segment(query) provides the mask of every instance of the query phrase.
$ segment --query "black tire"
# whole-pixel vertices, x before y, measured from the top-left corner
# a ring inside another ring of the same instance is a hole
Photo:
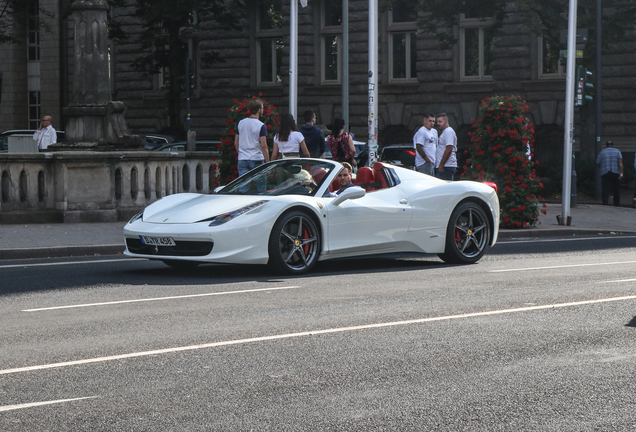
[[[447,230],[446,237],[445,252],[437,255],[443,260],[448,263],[459,264],[469,264],[477,262],[484,254],[489,244],[491,229],[491,225],[490,220],[482,208],[477,204],[473,202],[464,202],[455,208],[450,218]]]
[[[305,273],[311,270],[317,261],[320,253],[321,243],[320,233],[315,222],[307,213],[300,211],[292,211],[281,216],[274,225],[271,232],[268,246],[269,260],[268,264],[278,273],[295,275]]]
[[[162,260],[163,263],[177,270],[182,271],[190,270],[195,268],[201,263],[199,262],[194,261],[178,260]]]

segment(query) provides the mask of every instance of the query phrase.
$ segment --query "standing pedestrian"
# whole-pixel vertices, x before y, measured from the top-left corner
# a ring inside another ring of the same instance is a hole
[[[620,150],[613,147],[613,141],[606,141],[606,148],[599,153],[596,163],[600,170],[602,182],[602,204],[608,206],[610,189],[612,190],[614,206],[620,206],[620,181],[623,177],[623,159]]]
[[[261,114],[263,110],[263,103],[258,99],[251,99],[248,104],[249,117],[245,118],[238,122],[234,145],[238,155],[238,161],[237,165],[239,177],[252,169],[266,162],[269,162],[269,151],[266,140],[267,134],[267,129],[265,124],[259,120]]]
[[[435,163],[436,163],[435,175],[439,178],[445,180],[452,181],[457,168],[457,161],[456,157],[457,147],[457,137],[455,131],[450,127],[448,117],[446,113],[439,113],[436,118],[437,127],[440,132],[437,145],[437,150]]]
[[[316,115],[314,111],[310,110],[305,110],[303,117],[306,124],[298,129],[304,137],[306,145],[311,157],[316,158],[324,157],[325,149],[325,139],[323,131],[319,128],[315,126],[316,122]]]
[[[355,158],[356,151],[351,134],[344,132],[345,122],[343,118],[335,118],[332,127],[332,134],[327,137],[327,143],[331,152],[333,160],[340,162],[347,162],[356,168],[357,164]]]
[[[435,123],[435,115],[432,113],[425,113],[422,118],[422,126],[416,133],[413,138],[414,147],[416,151],[415,163],[417,171],[429,175],[434,175],[435,162],[436,158],[436,150],[438,139],[438,134],[436,129],[434,129]]]
[[[56,130],[52,126],[52,117],[47,115],[48,116],[44,116],[39,127],[36,131],[33,136],[33,140],[37,142],[39,151],[45,151],[51,144],[55,144],[57,141],[57,137]]]
[[[279,156],[282,158],[299,157],[301,150],[304,157],[310,157],[310,154],[307,148],[303,134],[299,132],[292,115],[290,113],[282,115],[281,124],[278,132],[274,137],[274,145],[272,155],[272,160],[276,160]]]

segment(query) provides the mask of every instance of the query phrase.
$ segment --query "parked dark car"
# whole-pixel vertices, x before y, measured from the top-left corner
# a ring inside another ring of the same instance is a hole
[[[35,132],[35,130],[11,130],[0,133],[0,153],[8,152],[8,142],[9,136],[18,134],[22,134],[33,135]],[[57,142],[64,140],[65,136],[65,131],[56,131],[57,137]]]
[[[164,135],[158,135],[155,134],[151,135],[146,135],[144,148],[148,150],[154,150],[157,148],[174,142],[174,138],[170,136]]]
[[[195,143],[195,151],[215,151],[219,150],[220,144],[220,140],[197,140]],[[159,146],[153,149],[153,151],[165,151],[169,152],[186,151],[187,142],[181,141],[180,142],[176,142]]]
[[[393,144],[385,146],[381,149],[378,159],[383,162],[386,162],[398,166],[413,169],[415,165],[415,149],[413,148],[413,144],[408,144]]]

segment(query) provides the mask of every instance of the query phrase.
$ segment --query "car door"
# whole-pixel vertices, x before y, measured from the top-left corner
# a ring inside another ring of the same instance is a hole
[[[328,227],[326,240],[329,253],[353,253],[380,250],[389,250],[405,239],[412,215],[412,208],[408,198],[399,188],[394,187],[368,193],[362,198],[347,200],[336,206],[331,204],[332,199],[326,197],[327,223]]]

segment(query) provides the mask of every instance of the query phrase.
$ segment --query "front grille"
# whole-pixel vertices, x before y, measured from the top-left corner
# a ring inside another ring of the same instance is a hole
[[[183,241],[175,240],[176,246],[156,246],[143,244],[140,239],[130,238],[126,238],[126,244],[129,251],[136,254],[163,256],[181,256],[185,257],[190,256],[203,256],[207,255],[212,251],[214,243],[209,241]]]

